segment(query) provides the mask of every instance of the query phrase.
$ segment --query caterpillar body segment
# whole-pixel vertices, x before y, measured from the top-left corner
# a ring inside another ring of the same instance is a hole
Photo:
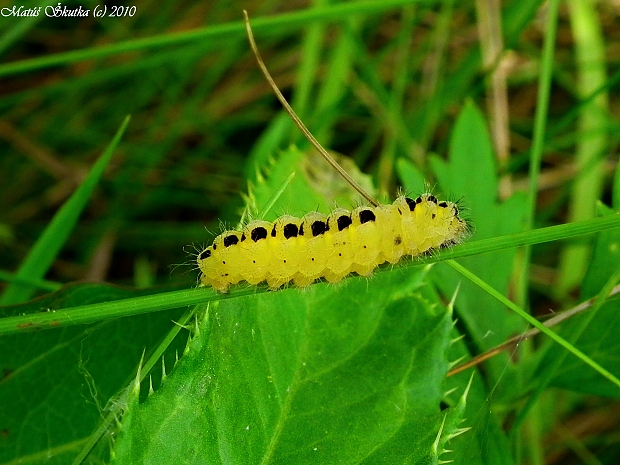
[[[432,194],[423,194],[415,199],[399,196],[392,204],[360,207],[353,210],[336,209],[329,216],[314,211],[301,218],[285,215],[272,222],[257,220],[251,222],[241,231],[227,231],[216,237],[212,245],[203,250],[197,259],[201,274],[200,280],[203,285],[209,285],[219,292],[227,292],[231,285],[244,281],[254,285],[265,281],[272,290],[292,281],[297,287],[306,287],[321,277],[330,282],[337,282],[352,272],[368,277],[378,265],[387,262],[395,264],[404,256],[418,256],[436,249],[461,242],[467,233],[467,225],[459,216],[458,208],[453,202],[439,201]]]

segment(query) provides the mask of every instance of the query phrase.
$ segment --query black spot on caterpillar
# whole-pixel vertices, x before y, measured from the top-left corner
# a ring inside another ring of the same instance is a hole
[[[258,242],[259,240],[267,238],[267,230],[263,227],[257,227],[253,229],[252,229],[250,235],[251,233],[251,238],[254,242]]]
[[[224,246],[228,248],[238,243],[239,242],[239,238],[234,233],[226,236],[223,241]]]
[[[227,231],[218,236],[198,257],[202,285],[212,285],[218,292],[227,292],[230,285],[245,281],[251,284],[265,282],[274,290],[291,281],[298,287],[308,286],[321,277],[330,282],[337,282],[352,272],[367,277],[381,263],[396,263],[406,256],[417,257],[461,242],[467,231],[467,224],[460,218],[455,204],[451,202],[439,202],[432,194],[425,194],[413,200],[400,195],[392,204],[373,207],[363,206],[351,211],[337,209],[328,216],[313,211],[302,218],[284,215],[272,223],[260,220],[251,221],[242,231]],[[239,241],[242,236],[249,236],[252,241]],[[329,224],[336,224],[338,228],[329,228]]]

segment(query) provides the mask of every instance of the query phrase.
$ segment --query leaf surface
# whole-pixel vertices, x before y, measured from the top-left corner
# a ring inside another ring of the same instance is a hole
[[[431,288],[421,284],[418,274],[392,272],[380,274],[370,279],[350,278],[338,286],[318,284],[306,290],[292,289],[224,301],[208,310],[185,354],[160,389],[139,405],[134,397],[123,420],[116,448],[117,463],[301,463],[415,463],[430,454],[444,415],[439,410],[448,363],[445,356],[451,325],[450,313],[441,305]]]

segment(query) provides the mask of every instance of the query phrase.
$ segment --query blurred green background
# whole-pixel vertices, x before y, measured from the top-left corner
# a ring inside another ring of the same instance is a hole
[[[10,278],[52,217],[81,181],[128,114],[132,119],[103,179],[46,278],[59,284],[80,280],[133,286],[194,286],[193,254],[221,231],[220,221],[229,226],[238,223],[248,182],[291,142],[306,148],[307,143],[286,116],[259,71],[244,34],[241,10],[248,9],[260,50],[274,78],[303,121],[325,146],[351,157],[386,197],[393,197],[399,185],[395,162],[402,157],[414,163],[431,185],[436,181],[428,161],[431,154],[446,155],[454,120],[468,101],[484,111],[496,150],[500,200],[528,189],[529,162],[548,9],[546,2],[526,0],[461,2],[447,1],[294,2],[214,1],[196,2],[146,2],[106,4],[110,15],[115,4],[123,17],[93,18],[96,2],[62,3],[68,8],[91,9],[90,17],[46,17],[45,3],[25,2],[24,7],[44,7],[37,17],[16,17],[1,9],[0,26],[0,269]],[[611,189],[617,163],[620,42],[620,6],[615,2],[577,0],[561,3],[548,116],[534,227],[592,218],[598,198],[609,205],[620,196]],[[533,313],[543,313],[576,300],[591,252],[579,241],[571,246],[555,242],[535,249],[529,285]],[[604,434],[617,428],[618,404],[601,411],[596,400],[588,417],[590,429],[573,430],[573,435]],[[562,463],[566,456],[586,460],[565,444],[556,448],[550,436],[549,463]],[[576,409],[566,421],[583,419]],[[288,213],[302,215],[292,204]]]
[[[169,265],[186,262],[181,246],[206,243],[213,237],[203,231],[219,232],[218,220],[235,224],[247,178],[286,145],[303,139],[287,120],[256,66],[241,24],[243,7],[255,18],[255,34],[271,72],[304,121],[326,146],[352,157],[365,172],[372,173],[378,186],[393,195],[398,182],[393,175],[394,160],[402,156],[414,161],[433,183],[426,161],[429,153],[446,154],[447,134],[461,105],[470,97],[489,113],[496,145],[502,156],[497,163],[504,178],[501,196],[525,188],[546,6],[536,1],[505,2],[495,14],[488,2],[342,2],[338,3],[206,2],[136,3],[134,16],[92,18],[47,18],[44,8],[38,17],[2,17],[0,111],[0,203],[1,269],[14,270],[44,225],[80,181],[127,114],[133,119],[99,190],[48,277],[61,282],[85,279],[139,285],[193,280],[183,267],[170,273]],[[588,162],[590,200],[597,197],[605,180],[606,154],[616,145],[617,123],[610,117],[616,99],[607,76],[613,76],[617,62],[615,21],[618,11],[614,3],[600,2],[594,11],[597,31],[586,33],[585,44],[575,43],[577,22],[565,4],[560,17],[543,175],[540,186],[539,225],[569,220],[571,182],[576,173],[575,151],[586,137],[597,155]],[[582,130],[580,97],[604,87],[594,99],[601,109],[590,112],[592,122]],[[536,278],[547,283],[553,270],[545,267]],[[580,67],[580,45],[588,52]],[[94,9],[95,2],[82,5]]]
[[[260,73],[248,45],[241,21],[243,7],[251,14],[260,49],[274,77],[299,114],[324,145],[352,157],[363,170],[372,174],[378,187],[392,196],[400,182],[394,177],[394,160],[403,156],[415,162],[432,184],[434,175],[427,168],[428,153],[446,154],[448,133],[462,104],[471,98],[498,123],[494,132],[506,159],[497,162],[505,180],[502,196],[525,188],[546,7],[539,2],[507,1],[499,12],[503,34],[497,35],[476,9],[489,12],[487,4],[440,2],[299,2],[200,2],[137,3],[134,17],[48,18],[43,12],[37,18],[2,17],[0,77],[0,213],[1,269],[14,271],[42,229],[103,150],[126,115],[131,114],[131,123],[104,179],[71,238],[47,277],[62,283],[82,279],[136,285],[194,281],[187,267],[168,268],[189,259],[182,246],[203,245],[220,231],[219,220],[236,225],[248,177],[290,143],[303,143],[303,138],[284,115]],[[572,179],[575,175],[575,148],[579,141],[579,77],[569,9],[563,8],[559,27],[538,224],[566,221]],[[617,13],[613,3],[601,3],[596,11],[605,61],[586,64],[607,67],[611,76],[616,65],[613,21]],[[604,110],[597,115],[603,122],[587,136],[607,138],[607,148],[615,144],[616,124]],[[485,48],[502,47],[506,50],[484,66],[479,35],[486,29]],[[488,73],[500,65],[503,74],[499,84]],[[536,278],[547,282],[552,269],[545,267]],[[609,93],[607,105],[614,105],[614,92]],[[599,175],[595,191],[604,179]]]

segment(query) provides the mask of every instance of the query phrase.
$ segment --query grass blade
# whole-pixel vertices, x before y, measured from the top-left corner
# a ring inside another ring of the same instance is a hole
[[[22,263],[15,275],[16,280],[25,279],[39,279],[43,278],[72,231],[89,199],[93,191],[103,174],[105,169],[129,122],[129,115],[124,121],[104,153],[94,165],[84,181],[58,211],[52,220],[47,226]],[[29,300],[35,291],[34,287],[16,281],[8,285],[0,299],[0,305],[7,305]]]

